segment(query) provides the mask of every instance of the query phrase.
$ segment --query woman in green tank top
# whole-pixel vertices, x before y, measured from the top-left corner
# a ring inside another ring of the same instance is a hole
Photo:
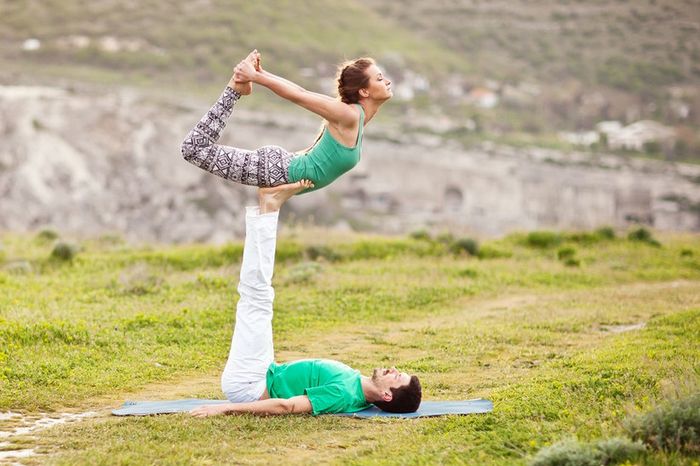
[[[373,118],[383,103],[392,98],[391,81],[384,77],[372,58],[361,58],[347,62],[339,67],[337,75],[337,98],[309,91],[289,81],[262,69],[260,62],[260,54],[255,50],[236,66],[231,80],[219,99],[190,132],[182,143],[181,151],[185,160],[209,172],[235,182],[261,187],[273,187],[306,179],[311,181],[315,187],[301,192],[309,192],[326,186],[356,165],[360,159],[364,126]],[[291,152],[277,146],[264,146],[256,150],[248,150],[217,144],[218,139],[235,104],[243,95],[251,94],[253,83],[266,87],[278,95],[322,117],[324,121],[321,133],[311,147],[303,151]]]

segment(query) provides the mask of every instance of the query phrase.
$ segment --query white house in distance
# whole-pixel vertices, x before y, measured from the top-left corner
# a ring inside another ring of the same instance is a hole
[[[675,130],[671,128],[654,121],[648,120],[641,120],[624,127],[606,133],[608,145],[611,149],[623,149],[636,150],[640,151],[644,149],[645,144],[652,143],[669,144],[675,140]]]
[[[478,86],[471,89],[468,93],[466,97],[467,102],[481,108],[493,108],[499,104],[499,97],[497,93],[485,87]]]

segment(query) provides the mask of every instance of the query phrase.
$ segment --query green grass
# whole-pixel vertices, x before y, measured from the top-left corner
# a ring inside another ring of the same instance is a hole
[[[494,414],[402,422],[303,417],[268,419],[245,416],[198,420],[180,416],[134,419],[102,417],[42,432],[37,439],[22,439],[48,455],[40,461],[62,464],[150,463],[294,462],[523,464],[543,447],[574,436],[586,442],[622,434],[621,420],[630,413],[648,409],[667,395],[667,389],[689,379],[700,380],[696,362],[700,349],[700,270],[697,236],[656,235],[660,248],[606,232],[557,232],[556,247],[528,243],[532,235],[520,234],[481,244],[482,250],[499,252],[478,258],[450,253],[448,243],[429,239],[358,237],[313,241],[320,236],[290,231],[279,243],[276,274],[275,336],[278,361],[311,356],[339,358],[366,373],[378,365],[394,364],[421,377],[426,399],[490,398],[496,403]],[[6,261],[27,260],[30,271],[0,271],[0,409],[25,412],[106,409],[141,392],[152,398],[220,395],[216,377],[226,359],[232,327],[241,244],[133,247],[113,237],[84,241],[72,262],[51,261],[52,239],[6,235],[1,239]],[[574,249],[580,267],[568,267],[557,257],[562,248]],[[646,322],[645,329],[615,335],[607,327]],[[678,453],[651,453],[658,461],[686,457]],[[194,380],[212,381],[204,385],[187,385]],[[326,252],[310,259],[309,250]]]

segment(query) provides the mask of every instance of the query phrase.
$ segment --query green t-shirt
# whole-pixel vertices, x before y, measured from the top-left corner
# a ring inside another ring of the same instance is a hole
[[[307,395],[312,406],[313,415],[328,413],[355,412],[369,407],[362,390],[360,373],[346,365],[334,360],[316,359],[306,359],[283,364],[272,363],[268,369],[266,377],[267,388],[270,397],[287,399],[296,396]]]

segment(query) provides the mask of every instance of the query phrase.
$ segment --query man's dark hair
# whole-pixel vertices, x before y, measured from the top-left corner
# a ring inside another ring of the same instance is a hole
[[[397,388],[391,388],[392,400],[387,402],[383,401],[375,401],[374,405],[386,412],[401,413],[411,413],[418,410],[422,396],[422,391],[418,376],[412,375],[408,385]]]

